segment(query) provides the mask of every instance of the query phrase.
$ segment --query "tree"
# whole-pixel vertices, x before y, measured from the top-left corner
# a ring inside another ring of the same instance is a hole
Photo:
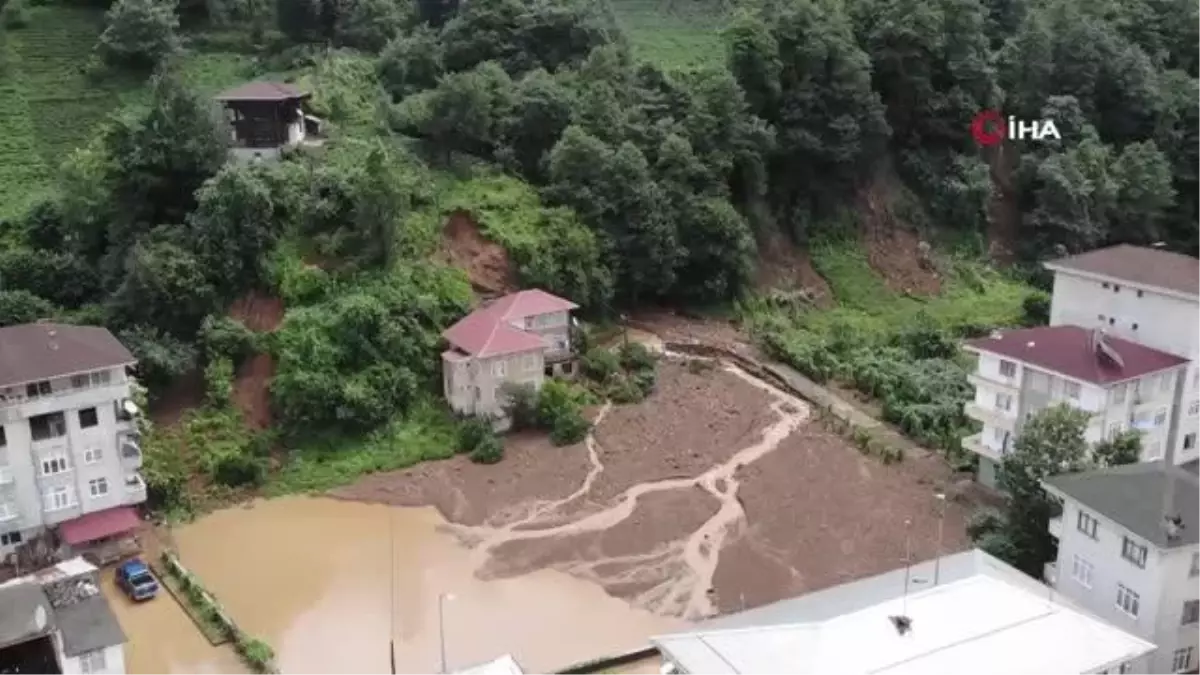
[[[352,0],[340,11],[336,28],[336,42],[341,45],[355,48],[370,52],[377,52],[392,40],[413,19],[411,5],[397,0]]]
[[[538,182],[545,180],[545,158],[570,123],[574,101],[572,93],[545,70],[537,69],[525,75],[516,83],[514,95],[507,118],[502,123],[503,147],[497,152],[498,158],[502,163],[513,167],[528,179]]]
[[[99,290],[98,280],[94,271],[72,254],[19,247],[0,253],[0,288],[11,290],[22,289],[65,308],[75,308],[86,302],[97,298]]]
[[[1141,439],[1141,433],[1132,429],[1127,429],[1112,437],[1106,438],[1094,446],[1093,453],[1096,461],[1102,466],[1116,466],[1136,463],[1140,460],[1142,448]]]
[[[25,290],[0,290],[0,326],[8,326],[35,322],[40,319],[53,318],[59,311],[52,303]]]
[[[548,0],[532,3],[521,0],[473,0],[462,4],[455,16],[443,28],[446,67],[453,72],[466,70],[486,61],[497,61],[512,77],[540,67],[552,72],[582,62],[594,48],[611,41],[609,22],[595,11],[595,4],[578,0]]]
[[[504,126],[510,115],[513,105],[513,83],[505,71],[495,62],[486,62],[467,72],[453,73],[442,78],[437,88],[407,100],[404,107],[408,120],[418,134],[426,138],[446,155],[453,151],[465,152],[489,158],[503,138]]]
[[[127,324],[141,324],[154,327],[170,335],[186,340],[193,338],[202,321],[216,306],[217,294],[209,280],[208,271],[199,260],[167,232],[138,242],[131,251],[127,260],[125,278],[112,297],[114,312]]]
[[[280,228],[275,219],[275,210],[270,189],[256,169],[238,165],[230,165],[202,185],[196,195],[197,207],[187,218],[188,242],[199,263],[207,272],[209,281],[222,297],[230,299],[240,292],[259,283],[261,279],[261,261],[274,244]]]
[[[117,0],[109,9],[106,15],[106,27],[99,39],[96,49],[103,60],[112,65],[150,69],[179,47],[177,33],[179,22],[175,0]]]
[[[1175,199],[1170,166],[1166,157],[1151,141],[1130,143],[1115,157],[1111,167],[1111,172],[1117,191],[1115,196],[1109,229],[1124,241],[1146,245],[1162,240],[1164,233],[1164,221]]]
[[[118,331],[117,336],[123,345],[127,347],[137,360],[136,370],[140,380],[146,384],[152,391],[159,391],[180,376],[187,372],[196,364],[196,350],[188,343],[166,334],[151,326],[137,325]]]
[[[377,66],[378,75],[385,89],[398,101],[410,95],[426,89],[433,88],[444,71],[442,56],[442,44],[436,32],[425,25],[421,25],[395,38],[384,47]]]

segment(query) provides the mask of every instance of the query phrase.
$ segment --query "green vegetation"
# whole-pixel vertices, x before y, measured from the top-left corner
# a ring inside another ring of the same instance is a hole
[[[616,352],[597,347],[587,351],[580,360],[580,369],[592,388],[599,396],[620,404],[637,403],[653,392],[657,379],[657,357],[642,344],[635,342],[624,342]]]
[[[721,39],[721,32],[732,20],[733,0],[612,0],[611,4],[618,25],[627,38],[638,59],[657,64],[666,69],[678,69],[703,67],[718,68],[723,65],[725,47]]]
[[[506,385],[503,390],[508,399],[506,411],[511,418],[514,429],[541,429],[549,432],[552,443],[557,446],[571,445],[582,441],[592,426],[583,415],[583,407],[596,402],[595,396],[586,389],[566,380],[550,379],[544,382],[540,390],[535,391],[527,385]]]

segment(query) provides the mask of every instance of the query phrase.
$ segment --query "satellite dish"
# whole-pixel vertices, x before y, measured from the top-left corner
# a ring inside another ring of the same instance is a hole
[[[129,399],[125,399],[122,405],[123,409],[127,414],[132,415],[137,415],[140,411],[140,410],[136,403]]]

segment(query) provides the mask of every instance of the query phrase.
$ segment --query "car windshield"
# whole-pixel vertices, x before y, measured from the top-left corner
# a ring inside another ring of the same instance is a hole
[[[146,584],[154,581],[152,577],[146,572],[143,571],[134,573],[129,576],[129,580],[131,584],[138,585]]]

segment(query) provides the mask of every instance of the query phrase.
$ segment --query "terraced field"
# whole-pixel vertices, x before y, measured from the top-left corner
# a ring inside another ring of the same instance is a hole
[[[618,22],[632,44],[637,56],[668,69],[703,67],[723,63],[725,54],[720,32],[728,23],[737,0],[612,0],[612,6]]]

